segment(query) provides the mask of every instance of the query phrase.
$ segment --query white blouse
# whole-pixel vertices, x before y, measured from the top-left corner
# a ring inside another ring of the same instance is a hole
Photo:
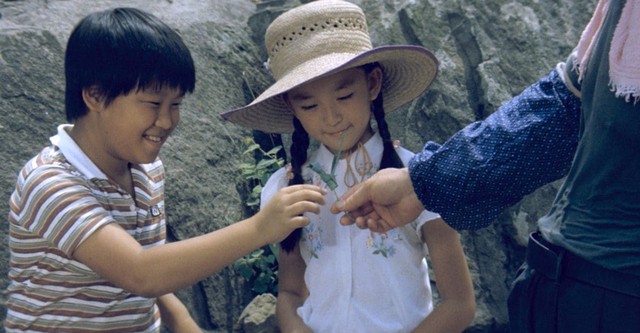
[[[361,173],[366,179],[378,170],[383,148],[381,137],[376,133],[364,146],[338,162],[335,173],[338,186],[333,193],[330,189],[325,197],[326,202],[319,215],[309,213],[312,222],[303,229],[300,250],[306,264],[305,282],[310,294],[297,312],[304,322],[315,332],[410,332],[433,310],[432,297],[426,260],[427,250],[421,236],[421,227],[425,222],[438,218],[438,214],[425,211],[413,222],[405,226],[393,229],[383,234],[360,229],[354,225],[345,227],[339,224],[339,215],[331,214],[330,208],[338,196],[346,192],[349,184],[360,181]],[[319,176],[307,166],[315,162],[329,174],[334,155],[322,144],[319,149],[312,153],[302,170],[305,182],[327,187]],[[263,189],[260,202],[265,203],[281,188],[287,185],[286,169],[282,168],[272,175]],[[397,151],[406,166],[413,154],[400,146]],[[349,160],[350,171],[346,168]]]

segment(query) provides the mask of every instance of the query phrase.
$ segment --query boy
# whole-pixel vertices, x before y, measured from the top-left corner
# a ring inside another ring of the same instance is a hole
[[[158,157],[161,146],[178,124],[182,98],[195,89],[195,68],[190,52],[178,34],[154,16],[133,8],[117,8],[88,15],[75,27],[68,41],[65,58],[66,94],[65,105],[68,124],[59,126],[57,135],[51,138],[52,145],[45,148],[21,169],[10,203],[10,242],[11,255],[5,331],[79,331],[160,332],[161,321],[174,332],[201,331],[184,306],[172,293],[218,271],[239,257],[269,243],[278,242],[295,229],[310,222],[302,214],[307,211],[318,212],[323,193],[318,187],[307,185],[280,192],[264,209],[254,216],[217,231],[187,240],[165,244],[164,189],[164,168]]]

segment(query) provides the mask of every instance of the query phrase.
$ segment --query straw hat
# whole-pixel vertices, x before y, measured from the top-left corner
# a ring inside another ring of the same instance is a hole
[[[357,5],[345,1],[335,0],[319,0],[291,9],[275,19],[266,31],[265,42],[269,57],[268,63],[276,82],[267,89],[249,105],[222,113],[223,118],[241,125],[269,133],[293,133],[293,115],[284,102],[281,95],[291,89],[317,78],[330,75],[343,70],[375,62],[381,65],[383,73],[382,91],[385,111],[390,112],[418,97],[427,89],[436,76],[438,63],[434,55],[424,47],[405,45],[384,46],[373,48],[368,32],[365,14]]]

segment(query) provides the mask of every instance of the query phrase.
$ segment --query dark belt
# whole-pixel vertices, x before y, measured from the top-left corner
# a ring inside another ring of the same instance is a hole
[[[582,258],[559,246],[554,245],[545,240],[539,232],[535,232],[530,235],[527,250],[527,264],[541,274],[552,280],[557,281],[564,277],[576,280],[584,283],[627,295],[640,298],[640,277],[634,275],[605,268]]]

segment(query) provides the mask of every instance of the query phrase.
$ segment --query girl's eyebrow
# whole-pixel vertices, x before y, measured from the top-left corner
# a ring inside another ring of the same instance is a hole
[[[356,80],[352,77],[346,77],[339,81],[335,89],[337,91],[351,86],[354,85],[355,81]]]
[[[346,77],[341,80],[337,83],[335,89],[333,90],[338,91],[347,88],[355,84],[355,79],[351,77]],[[304,92],[298,92],[294,94],[290,92],[288,93],[290,100],[301,101],[303,101],[312,98],[312,95],[307,94]]]
[[[290,92],[288,92],[288,98],[293,101],[303,101],[311,98],[313,97],[302,92],[298,92],[294,94],[293,94]]]

